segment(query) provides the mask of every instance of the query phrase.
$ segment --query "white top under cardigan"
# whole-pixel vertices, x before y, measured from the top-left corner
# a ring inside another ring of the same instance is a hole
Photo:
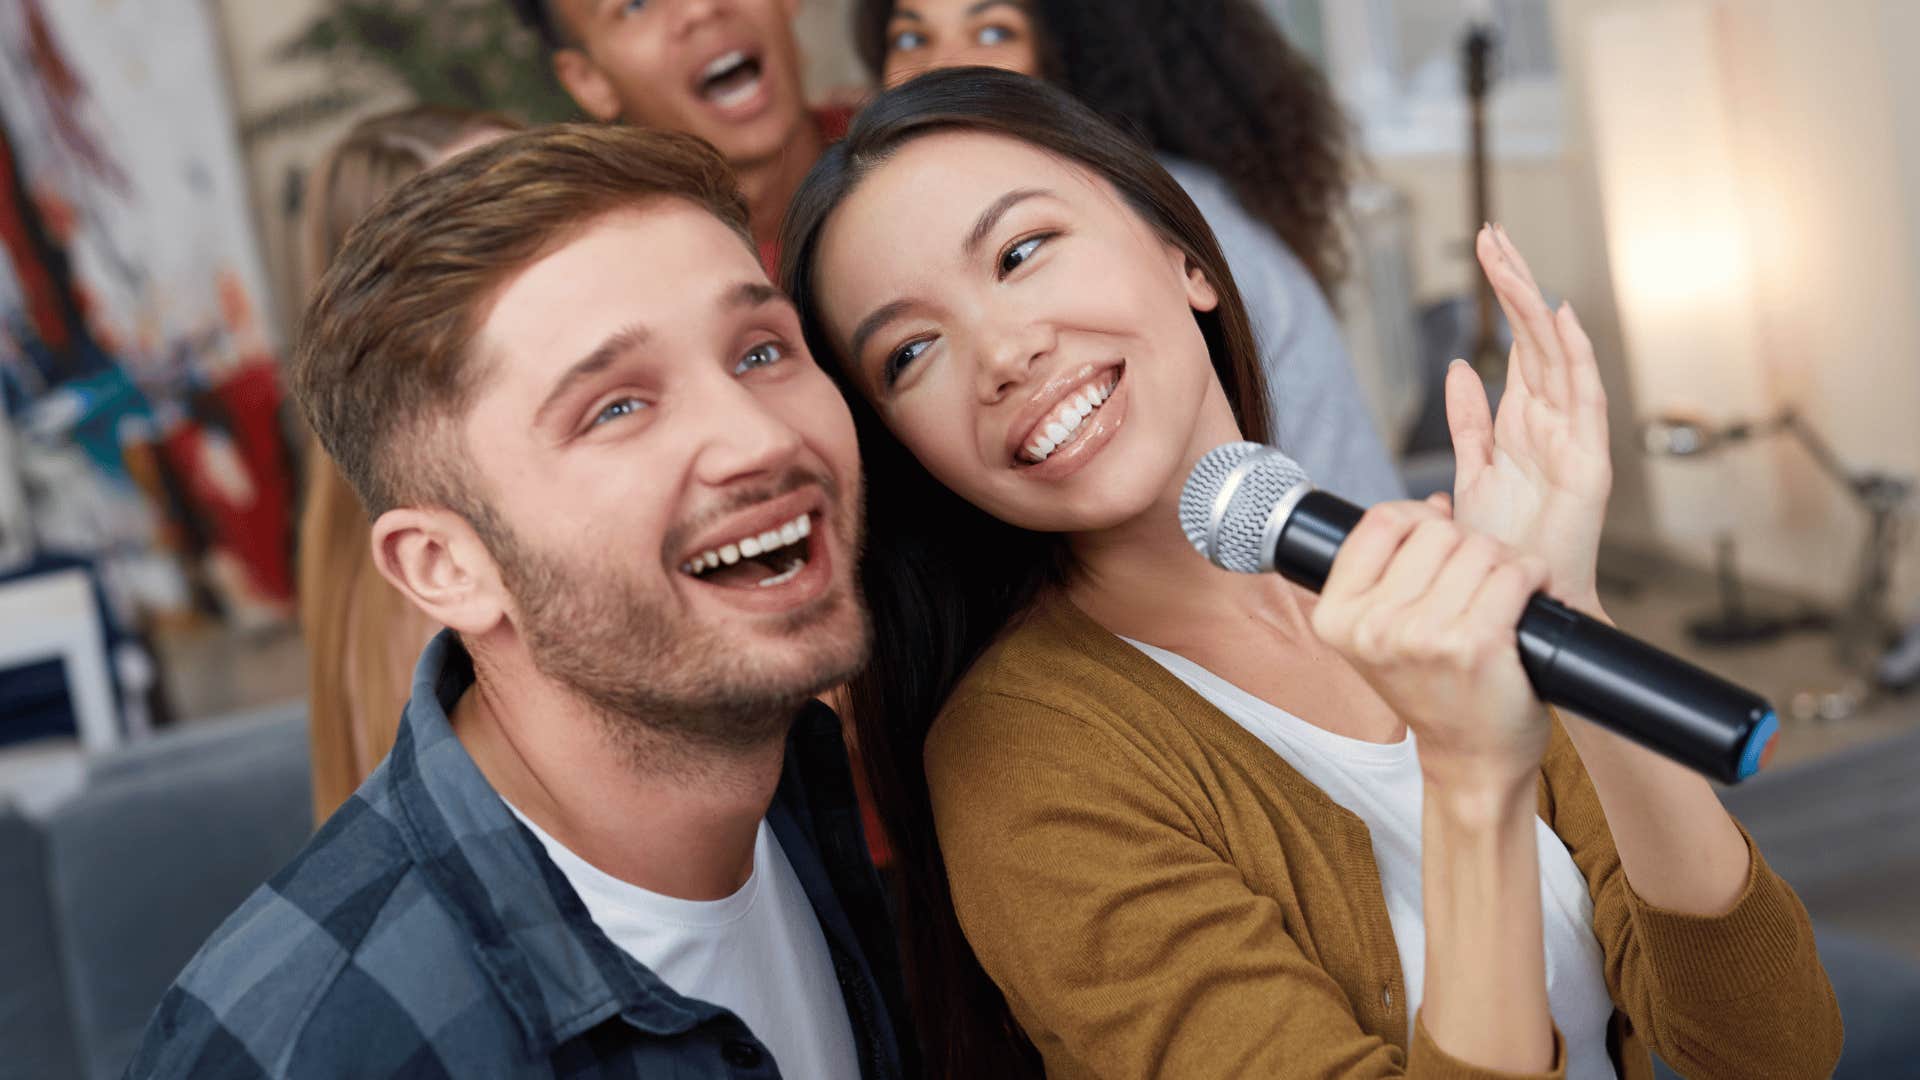
[[[1342,807],[1359,817],[1367,828],[1408,996],[1409,1033],[1423,996],[1425,948],[1421,862],[1423,783],[1413,735],[1389,745],[1343,737],[1303,720],[1239,688],[1178,654],[1124,638],[1257,738]],[[1604,978],[1602,954],[1593,930],[1593,905],[1585,880],[1562,841],[1545,822],[1536,818],[1549,1007],[1567,1048],[1569,1080],[1612,1080],[1616,1076],[1606,1047],[1608,1026],[1614,1010]]]

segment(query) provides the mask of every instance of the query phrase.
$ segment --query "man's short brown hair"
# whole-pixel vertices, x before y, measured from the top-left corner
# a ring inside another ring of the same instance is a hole
[[[473,518],[484,509],[475,503],[458,466],[459,449],[444,442],[472,400],[482,370],[472,355],[473,340],[498,293],[510,279],[608,213],[665,198],[679,198],[715,214],[752,250],[746,206],[726,163],[707,143],[684,134],[574,123],[517,134],[463,155],[400,186],[354,227],[318,286],[302,321],[291,370],[292,387],[315,433],[373,517],[403,505],[443,505]]]

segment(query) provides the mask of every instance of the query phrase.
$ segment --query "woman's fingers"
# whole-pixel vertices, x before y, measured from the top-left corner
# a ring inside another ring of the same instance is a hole
[[[1311,618],[1314,629],[1322,639],[1346,652],[1373,655],[1378,651],[1383,624],[1381,590],[1390,575],[1395,580],[1390,594],[1405,591],[1410,572],[1402,565],[1413,547],[1415,562],[1428,564],[1427,577],[1445,560],[1445,550],[1435,552],[1436,540],[1431,526],[1454,527],[1432,507],[1414,502],[1382,503],[1368,510],[1340,547]]]
[[[1448,519],[1434,513],[1416,526],[1384,569],[1377,583],[1365,595],[1371,606],[1382,611],[1403,607],[1418,600],[1432,588],[1442,568],[1463,541],[1463,531]]]
[[[1502,633],[1517,626],[1531,597],[1546,586],[1549,575],[1548,568],[1542,560],[1528,556],[1507,556],[1486,575],[1462,614],[1463,625]]]
[[[1455,360],[1449,369],[1445,381],[1445,401],[1450,433],[1456,459],[1455,488],[1462,490],[1470,489],[1482,471],[1492,465],[1494,445],[1493,417],[1484,385],[1470,364]]]
[[[1566,348],[1572,396],[1571,408],[1574,430],[1581,443],[1591,447],[1604,447],[1607,442],[1607,400],[1592,344],[1570,303],[1564,303],[1555,315],[1561,339]]]
[[[1411,502],[1391,502],[1377,505],[1367,510],[1360,522],[1341,544],[1321,593],[1323,602],[1318,608],[1325,608],[1328,601],[1338,601],[1366,592],[1378,582],[1395,553],[1419,524],[1435,516],[1431,510]]]
[[[1508,550],[1497,541],[1480,534],[1469,534],[1464,538],[1437,573],[1423,605],[1430,617],[1438,623],[1453,623],[1468,610],[1497,562],[1510,556]]]
[[[1567,408],[1571,394],[1565,359],[1554,319],[1541,292],[1498,229],[1490,227],[1483,230],[1482,263],[1515,337],[1516,353],[1521,362],[1521,374],[1530,390],[1557,408]]]

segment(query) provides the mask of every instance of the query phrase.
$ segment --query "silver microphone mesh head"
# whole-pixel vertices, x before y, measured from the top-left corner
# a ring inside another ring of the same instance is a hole
[[[1268,544],[1263,540],[1269,517],[1289,492],[1309,482],[1302,467],[1278,450],[1252,441],[1221,445],[1207,454],[1194,466],[1180,497],[1179,512],[1183,531],[1198,552],[1223,569],[1244,573],[1260,572],[1269,553],[1262,550]]]

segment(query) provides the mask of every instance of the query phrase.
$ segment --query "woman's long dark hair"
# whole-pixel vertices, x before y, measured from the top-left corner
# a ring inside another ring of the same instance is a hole
[[[901,916],[909,984],[930,1076],[1006,1079],[1040,1073],[1038,1058],[969,948],[956,920],[935,833],[922,759],[925,737],[942,704],[983,650],[1047,588],[1063,583],[1072,571],[1063,537],[1020,530],[977,510],[930,476],[881,422],[822,323],[816,261],[821,237],[832,216],[864,178],[911,140],[948,130],[989,133],[1024,142],[1105,179],[1146,223],[1189,256],[1215,286],[1221,301],[1213,312],[1196,313],[1219,379],[1247,439],[1268,438],[1267,394],[1246,312],[1215,239],[1198,209],[1147,150],[1056,88],[1007,72],[968,68],[932,73],[876,98],[814,168],[791,202],[782,237],[781,281],[798,305],[808,346],[845,393],[855,416],[867,482],[867,547],[862,573],[875,631],[874,662],[849,688],[859,752],[903,878],[905,904]]]
[[[1157,150],[1205,165],[1223,178],[1245,210],[1277,232],[1330,297],[1348,270],[1348,255],[1341,228],[1351,168],[1349,125],[1324,76],[1311,61],[1292,46],[1256,0],[1030,0],[1045,76],[1124,129],[1136,131]],[[885,62],[888,26],[897,0],[857,0],[853,20],[856,48],[877,78]]]

